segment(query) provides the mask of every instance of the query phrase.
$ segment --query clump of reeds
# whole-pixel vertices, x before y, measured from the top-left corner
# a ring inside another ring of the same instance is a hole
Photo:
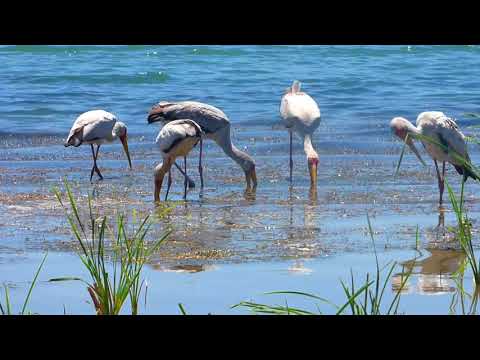
[[[450,312],[453,313],[457,305],[460,305],[462,314],[476,314],[476,311],[480,294],[480,278],[479,265],[480,259],[476,260],[473,244],[472,223],[468,217],[467,213],[464,206],[464,181],[461,185],[460,199],[459,200],[446,180],[446,185],[448,192],[450,201],[457,220],[457,226],[455,230],[456,237],[462,249],[466,255],[466,259],[457,272],[453,274],[453,278],[456,284],[456,291],[452,298],[450,306]],[[467,264],[472,272],[474,283],[473,293],[469,294],[464,287],[465,271]],[[467,301],[470,301],[470,306],[467,306]]]
[[[335,307],[335,315],[341,315],[350,309],[351,315],[386,315],[397,314],[400,301],[401,293],[405,286],[411,274],[411,270],[406,273],[402,273],[402,279],[399,287],[395,290],[396,294],[391,302],[387,304],[384,303],[384,293],[388,283],[390,282],[392,275],[397,263],[395,262],[391,265],[384,280],[382,280],[382,272],[387,265],[381,269],[379,265],[370,219],[367,214],[369,230],[373,245],[376,263],[376,272],[373,278],[367,273],[365,281],[356,286],[353,273],[351,270],[350,286],[341,279],[341,284],[347,301],[342,306],[334,305],[331,301],[313,294],[303,292],[291,291],[279,291],[267,293],[266,294],[298,295],[306,298],[310,298]],[[242,307],[247,308],[254,313],[261,314],[292,315],[317,315],[322,313],[318,304],[316,304],[317,309],[317,313],[306,310],[292,307],[285,300],[285,305],[276,305],[272,306],[253,302],[242,301],[231,308]]]
[[[466,254],[468,263],[472,271],[474,278],[476,287],[480,286],[480,274],[478,262],[475,257],[471,227],[471,222],[466,214],[464,207],[464,187],[466,178],[462,179],[461,186],[460,199],[457,199],[451,187],[445,178],[445,181],[452,207],[457,219],[457,238],[463,250]],[[476,181],[480,182],[480,173],[476,167],[467,159],[453,149],[448,147],[429,137],[416,134],[414,136],[420,139],[436,145],[440,147],[445,151],[465,168],[476,177]],[[399,167],[401,159],[400,159],[398,167]]]
[[[29,302],[31,295],[32,291],[36,284],[38,276],[42,268],[48,254],[47,252],[42,260],[35,274],[24,301],[22,309],[19,315],[31,314],[31,312],[27,312],[27,306]],[[8,288],[7,284],[3,284],[4,290],[5,304],[2,304],[2,301],[0,301],[0,315],[13,315]]]
[[[80,217],[79,210],[69,185],[65,179],[66,195],[70,205],[69,210],[62,200],[62,195],[58,189],[53,189],[58,201],[64,209],[72,231],[81,248],[80,259],[90,274],[90,282],[82,279],[73,277],[56,278],[49,281],[59,281],[76,280],[81,281],[87,285],[87,289],[93,304],[98,315],[118,315],[128,297],[130,301],[132,315],[138,314],[140,295],[145,282],[140,277],[143,266],[172,231],[167,231],[157,240],[149,244],[146,240],[146,236],[150,228],[149,215],[140,221],[139,227],[129,232],[124,215],[117,215],[114,229],[110,228],[106,216],[99,216],[93,213],[91,194],[88,198],[89,217],[87,222],[83,222]],[[107,245],[107,234],[109,234],[110,241]]]
[[[453,276],[456,283],[457,291],[453,296],[450,311],[452,311],[456,304],[460,302],[463,314],[469,313],[470,314],[475,313],[480,293],[480,270],[479,266],[480,260],[476,259],[473,246],[472,223],[468,217],[464,207],[464,187],[466,179],[465,176],[461,182],[460,200],[457,198],[447,180],[445,178],[445,182],[448,192],[450,201],[457,220],[457,226],[455,229],[456,238],[466,255],[466,261]],[[446,152],[459,163],[469,172],[475,176],[474,180],[480,182],[480,171],[467,159],[453,149],[429,137],[417,134],[412,134],[411,136],[438,146]],[[473,294],[469,294],[465,291],[464,284],[464,273],[467,263],[472,272],[474,281],[474,289]],[[471,301],[470,309],[466,311],[465,301],[468,297]],[[405,148],[404,146],[398,163],[396,174],[398,172]],[[471,137],[467,137],[467,140],[479,144],[477,140]],[[480,117],[476,114],[468,114],[476,117]]]

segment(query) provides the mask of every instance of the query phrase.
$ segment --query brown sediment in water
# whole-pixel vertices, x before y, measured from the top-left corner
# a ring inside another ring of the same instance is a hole
[[[153,224],[148,237],[150,241],[159,238],[167,228],[173,228],[173,234],[161,247],[155,257],[164,266],[187,265],[198,266],[209,263],[261,261],[318,257],[344,251],[362,252],[371,250],[366,218],[366,212],[370,213],[378,247],[402,248],[415,246],[415,225],[419,224],[421,233],[429,232],[435,227],[437,219],[436,207],[437,195],[433,171],[419,168],[415,163],[404,163],[397,177],[393,177],[398,156],[384,157],[366,155],[359,159],[352,155],[322,155],[319,170],[318,199],[312,202],[308,196],[308,178],[303,154],[296,154],[294,161],[294,183],[291,189],[287,180],[287,153],[272,157],[262,156],[258,158],[257,174],[259,183],[255,197],[246,198],[243,193],[245,182],[243,172],[228,158],[221,160],[205,157],[205,193],[203,199],[198,198],[199,182],[197,167],[197,152],[189,158],[190,174],[198,187],[189,191],[187,204],[182,201],[183,183],[181,175],[174,170],[174,182],[171,192],[173,210],[160,218],[155,214],[164,212],[163,206],[157,209],[152,201],[153,179],[153,166],[161,160],[153,149],[139,149],[133,161],[134,171],[126,170],[124,156],[118,149],[101,156],[108,161],[99,164],[106,180],[90,183],[88,179],[91,160],[87,151],[78,151],[53,155],[57,158],[67,157],[78,162],[72,167],[69,161],[55,163],[59,168],[52,171],[49,161],[29,162],[30,167],[2,165],[0,175],[0,206],[5,215],[0,221],[0,238],[9,238],[13,246],[29,251],[46,250],[74,253],[80,249],[69,228],[64,212],[51,191],[53,185],[63,190],[62,177],[67,175],[78,203],[82,219],[88,219],[87,194],[93,191],[93,208],[95,214],[106,215],[112,225],[117,214],[125,214],[130,224],[134,209],[139,219],[150,214]],[[479,212],[478,203],[472,194],[466,194],[471,213]],[[441,247],[452,241],[424,238],[420,241]],[[452,223],[453,214],[448,213],[446,223]]]

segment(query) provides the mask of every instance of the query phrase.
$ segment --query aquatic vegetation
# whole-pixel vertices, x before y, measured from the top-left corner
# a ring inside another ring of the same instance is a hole
[[[178,306],[182,315],[187,315],[187,313],[182,303],[179,303]]]
[[[465,179],[461,180],[460,198],[458,199],[446,178],[445,183],[451,204],[457,220],[457,225],[453,230],[460,245],[466,256],[465,264],[463,265],[454,277],[457,287],[457,293],[452,300],[450,308],[451,312],[457,302],[461,301],[462,314],[465,313],[465,298],[471,298],[471,305],[468,313],[475,313],[480,293],[480,270],[479,266],[480,260],[476,259],[473,246],[472,223],[466,213],[464,205],[465,203],[464,195]],[[436,145],[446,151],[456,160],[476,177],[472,180],[480,182],[479,177],[480,172],[470,161],[459,154],[453,149],[442,144],[429,137],[417,134],[412,134],[412,136]],[[467,263],[472,272],[474,281],[474,289],[473,294],[469,294],[465,291],[464,284],[464,271]],[[405,148],[404,145],[397,167],[397,174],[399,169]],[[478,117],[475,113],[469,116]]]
[[[473,276],[477,290],[476,293],[480,287],[480,270],[479,266],[480,258],[477,262],[475,255],[473,246],[472,225],[471,221],[469,220],[464,207],[464,181],[461,185],[461,190],[460,199],[457,198],[448,182],[446,180],[446,185],[454,213],[456,215],[458,227],[456,232],[457,234],[457,238],[463,250],[467,256],[466,260],[468,263],[473,274]]]
[[[465,288],[464,284],[465,274],[465,269],[468,262],[463,262],[462,266],[459,269],[452,277],[454,281],[456,286],[456,290],[452,297],[450,305],[450,314],[456,314],[456,309],[460,306],[461,314],[466,315],[473,315],[477,313],[477,309],[479,297],[479,294],[477,286],[474,290],[472,294],[468,293]],[[467,306],[469,301],[471,305]]]
[[[453,149],[435,140],[430,137],[419,134],[407,134],[405,139],[405,143],[402,149],[399,160],[397,164],[395,175],[397,177],[399,170],[404,154],[407,145],[407,141],[409,137],[428,142],[439,147],[448,153],[452,158],[460,163],[464,167],[471,173],[478,178],[480,178],[480,170],[475,166],[467,159]],[[426,167],[426,165],[422,159],[422,165]]]
[[[314,299],[332,306],[336,309],[335,315],[342,315],[348,310],[354,315],[397,315],[400,302],[401,294],[411,274],[412,269],[405,273],[402,271],[400,284],[395,290],[395,295],[389,304],[384,303],[384,295],[386,287],[390,283],[394,269],[397,267],[397,263],[393,262],[390,267],[384,280],[381,275],[383,271],[389,264],[385,265],[382,269],[379,265],[372,228],[369,216],[367,215],[368,227],[374,250],[376,265],[376,272],[373,280],[367,272],[365,281],[356,287],[356,282],[352,271],[351,270],[350,286],[342,280],[340,282],[347,300],[343,305],[339,306],[334,304],[328,300],[313,294],[294,291],[276,291],[265,294],[301,295],[300,296]],[[231,308],[242,307],[247,308],[254,313],[261,314],[292,315],[314,315],[323,314],[317,303],[317,313],[302,309],[290,307],[285,300],[285,306],[281,305],[276,305],[272,306],[253,302],[242,301]]]
[[[46,253],[41,262],[35,274],[24,301],[22,309],[19,315],[25,315],[26,311],[31,295],[33,289],[36,284],[38,276],[40,272],[47,257],[48,253]],[[5,303],[4,306],[0,300],[0,315],[13,315],[12,310],[10,302],[10,298],[7,284],[4,284]],[[31,314],[31,312],[26,313]]]
[[[151,225],[148,216],[139,221],[140,224],[137,229],[133,226],[132,233],[128,231],[125,215],[117,215],[114,230],[107,224],[107,216],[99,216],[93,212],[92,201],[92,195],[88,195],[89,224],[82,221],[79,214],[79,210],[69,185],[65,179],[64,183],[70,207],[70,211],[62,200],[62,195],[58,189],[53,189],[58,201],[64,209],[72,231],[81,248],[80,258],[90,275],[90,282],[74,277],[67,277],[50,279],[50,281],[65,281],[74,280],[81,281],[87,285],[88,292],[98,315],[116,315],[120,313],[125,302],[129,297],[132,315],[138,314],[139,301],[142,290],[145,284],[141,277],[141,273],[143,266],[166,238],[170,235],[171,231],[166,231],[159,239],[149,245],[145,239]],[[107,232],[110,236],[110,243],[106,244]],[[134,225],[137,221],[134,212]],[[90,236],[86,235],[90,229]]]

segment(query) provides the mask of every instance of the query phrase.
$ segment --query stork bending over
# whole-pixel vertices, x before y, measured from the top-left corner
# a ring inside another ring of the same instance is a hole
[[[399,117],[392,119],[390,126],[394,134],[405,142],[423,164],[423,161],[413,142],[415,135],[420,135],[425,138],[420,139],[426,151],[433,160],[435,165],[437,176],[440,195],[439,200],[439,205],[442,206],[443,198],[445,175],[445,163],[447,162],[453,165],[457,172],[463,176],[463,181],[465,181],[470,177],[477,180],[480,180],[464,163],[470,163],[470,158],[468,153],[464,135],[459,129],[455,121],[448,117],[442,112],[435,111],[421,112],[417,118],[416,127],[405,118]],[[439,169],[438,161],[442,162],[442,174]]]
[[[200,126],[204,137],[215,141],[229,157],[233,159],[244,171],[247,185],[247,190],[255,189],[257,185],[257,181],[254,161],[250,156],[233,145],[230,137],[231,129],[231,125],[229,120],[225,114],[220,110],[207,104],[192,101],[172,102],[162,101],[153,107],[149,113],[148,118],[148,123],[160,121],[166,123],[179,119],[191,119]],[[200,156],[202,156],[202,149],[200,149]]]
[[[92,181],[93,175],[96,171],[101,181],[103,178],[97,165],[99,149],[102,144],[112,142],[118,138],[121,142],[128,159],[130,169],[132,168],[127,139],[127,128],[125,124],[119,121],[116,116],[103,110],[93,110],[84,113],[79,116],[74,123],[71,129],[68,137],[64,144],[65,147],[72,146],[77,147],[83,144],[90,144],[93,158],[93,166],[91,172],[90,181]],[[96,152],[93,145],[97,145]]]
[[[160,131],[156,139],[156,143],[159,148],[164,162],[155,167],[154,176],[155,189],[154,192],[154,201],[160,202],[160,192],[165,174],[168,172],[168,182],[165,200],[167,200],[168,195],[172,182],[171,168],[174,163],[176,158],[180,156],[184,158],[184,172],[185,176],[184,187],[184,199],[186,199],[188,182],[187,177],[187,164],[186,157],[199,141],[202,148],[202,130],[198,124],[192,120],[188,119],[182,119],[167,123]],[[202,159],[200,154],[199,167],[202,188],[203,190],[203,184]]]
[[[290,183],[292,183],[293,161],[292,155],[293,151],[292,144],[293,131],[303,138],[304,144],[304,150],[307,156],[307,160],[311,183],[311,188],[316,188],[317,184],[317,170],[319,159],[318,155],[312,144],[312,136],[314,132],[320,125],[320,110],[316,102],[307,93],[299,91],[301,86],[300,82],[295,80],[290,88],[287,88],[286,93],[281,99],[280,114],[289,133],[290,141],[290,159],[289,163],[290,169]]]

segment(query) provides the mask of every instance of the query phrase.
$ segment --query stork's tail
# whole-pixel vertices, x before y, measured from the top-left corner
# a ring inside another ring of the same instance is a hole
[[[473,180],[477,180],[480,181],[480,177],[473,172],[468,168],[464,166],[458,166],[454,165],[455,168],[458,173],[464,177],[464,181],[467,181],[470,176]]]
[[[300,92],[301,87],[301,83],[297,80],[294,80],[292,85],[291,90],[292,93],[296,93]]]

